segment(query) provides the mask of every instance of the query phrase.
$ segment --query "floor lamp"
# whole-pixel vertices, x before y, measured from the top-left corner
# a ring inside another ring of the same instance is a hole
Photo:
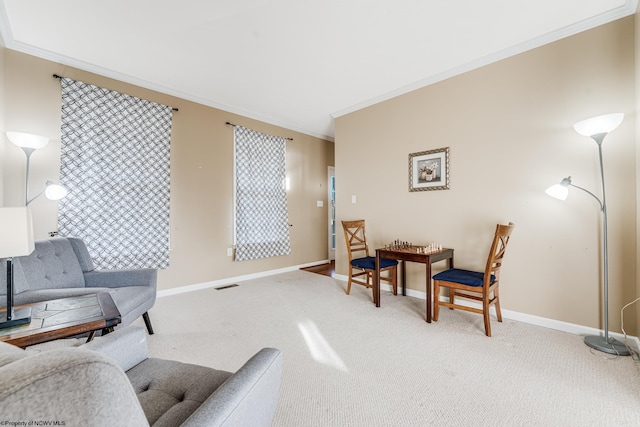
[[[6,132],[7,136],[11,142],[23,150],[27,158],[26,166],[25,189],[25,206],[27,206],[43,193],[49,200],[59,200],[67,195],[67,190],[63,187],[51,181],[47,181],[45,185],[45,189],[30,199],[29,196],[30,164],[30,158],[33,152],[45,146],[49,141],[47,137],[21,132]]]
[[[1,232],[0,245],[0,258],[6,258],[7,267],[6,272],[7,303],[6,312],[0,314],[0,329],[27,323],[31,322],[31,308],[19,308],[14,310],[13,303],[13,257],[20,256],[25,256],[31,254],[34,249],[34,241],[31,214],[28,208],[24,207],[16,208],[0,208],[0,228]]]
[[[617,128],[623,122],[624,113],[615,113],[590,118],[579,122],[574,125],[574,129],[581,135],[590,137],[598,144],[599,159],[602,190],[602,199],[598,198],[595,194],[581,187],[572,184],[571,177],[564,178],[561,182],[548,188],[545,192],[551,196],[563,200],[567,199],[569,186],[582,190],[596,199],[599,203],[602,215],[603,241],[602,271],[603,295],[604,336],[585,336],[584,341],[587,346],[603,352],[624,356],[631,355],[625,344],[609,336],[608,319],[608,253],[607,230],[607,215],[602,150],[602,143],[607,134]]]

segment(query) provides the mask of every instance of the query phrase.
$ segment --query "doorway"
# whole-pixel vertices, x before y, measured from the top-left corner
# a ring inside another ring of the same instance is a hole
[[[335,167],[329,165],[328,170],[328,209],[328,258],[331,262],[335,260],[336,232],[336,223],[335,219],[336,215],[335,198]]]

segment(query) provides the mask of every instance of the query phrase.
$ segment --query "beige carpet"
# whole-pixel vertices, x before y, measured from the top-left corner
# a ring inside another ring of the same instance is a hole
[[[235,371],[261,347],[277,347],[283,351],[285,359],[279,404],[273,426],[636,426],[640,425],[640,373],[637,363],[630,357],[615,358],[589,349],[578,336],[508,320],[503,323],[492,322],[492,339],[484,336],[481,316],[459,311],[442,310],[440,321],[428,325],[424,320],[424,300],[382,293],[382,307],[374,308],[370,291],[357,285],[347,297],[344,282],[309,272],[294,272],[248,281],[226,290],[210,289],[160,298],[150,313],[156,334],[149,338],[150,355]]]

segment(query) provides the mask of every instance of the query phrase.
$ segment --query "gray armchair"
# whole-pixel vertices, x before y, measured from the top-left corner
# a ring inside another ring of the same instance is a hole
[[[145,332],[142,328],[128,327],[98,338],[78,348],[65,348],[39,352],[31,352],[0,342],[0,376],[3,385],[0,389],[0,412],[4,420],[19,421],[43,420],[64,422],[68,426],[144,426],[185,426],[266,427],[271,424],[277,406],[282,366],[282,354],[278,349],[263,348],[234,373],[168,360],[148,358]]]
[[[49,239],[35,241],[35,250],[28,256],[14,258],[14,304],[18,305],[101,292],[109,292],[121,315],[121,327],[127,326],[141,315],[144,319],[149,334],[154,334],[148,313],[155,303],[157,283],[157,269],[95,270],[91,257],[82,239],[57,237]],[[0,305],[6,306],[6,275],[0,273]]]

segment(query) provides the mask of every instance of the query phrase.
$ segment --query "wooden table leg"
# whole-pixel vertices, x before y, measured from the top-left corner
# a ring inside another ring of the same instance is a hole
[[[96,331],[91,331],[88,336],[86,343],[87,341],[87,343],[93,340],[96,334]]]
[[[406,271],[405,262],[404,260],[400,260],[401,267],[401,271],[402,281],[401,280],[402,288],[402,295],[405,296],[406,296]]]
[[[430,260],[427,260],[426,265],[426,322],[431,324],[432,316],[432,298],[431,275],[431,264]]]
[[[373,296],[376,307],[380,307],[380,255],[378,251],[376,251],[375,267],[374,271],[373,284]]]

